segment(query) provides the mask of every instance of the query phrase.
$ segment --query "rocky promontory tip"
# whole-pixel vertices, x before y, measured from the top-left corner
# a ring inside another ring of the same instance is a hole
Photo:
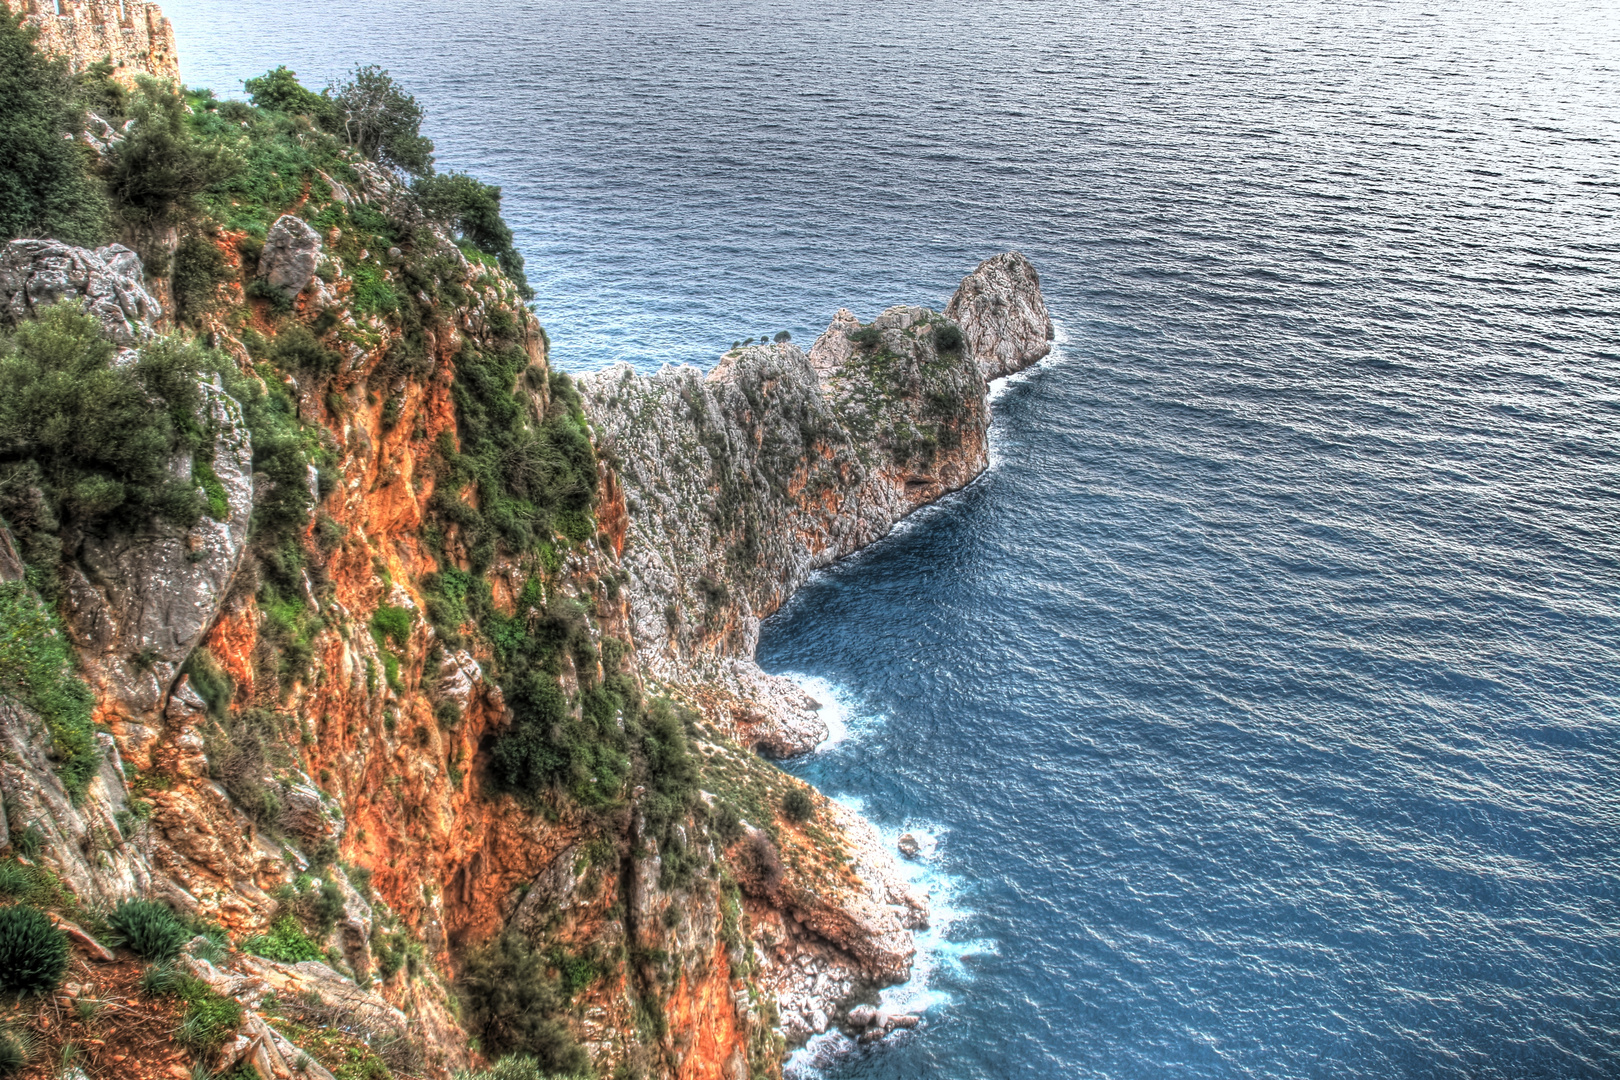
[[[959,323],[986,379],[995,379],[1021,371],[1049,354],[1055,332],[1041,295],[1038,274],[1028,259],[1018,252],[1008,252],[987,259],[965,277],[946,309],[945,316]]]

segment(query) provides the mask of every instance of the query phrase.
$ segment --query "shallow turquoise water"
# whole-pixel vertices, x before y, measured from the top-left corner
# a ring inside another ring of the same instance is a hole
[[[894,301],[941,304],[974,260],[1012,246],[1036,260],[1065,341],[1051,361],[1008,385],[996,403],[996,465],[981,482],[806,589],[764,635],[761,661],[829,687],[849,715],[849,737],[794,767],[893,830],[920,827],[938,841],[924,872],[948,901],[913,996],[931,1007],[919,1032],[867,1053],[829,1047],[804,1067],[834,1075],[901,1077],[1602,1077],[1620,1075],[1620,502],[1620,324],[1616,318],[1620,12],[1576,3],[1299,3],[579,4],[169,0],[187,80],[222,88],[285,61],[316,85],[356,62],[383,62],[425,98],[443,162],[502,182],[561,366],[707,361],[732,340],[787,328],[804,341],[842,304],[868,315]]]

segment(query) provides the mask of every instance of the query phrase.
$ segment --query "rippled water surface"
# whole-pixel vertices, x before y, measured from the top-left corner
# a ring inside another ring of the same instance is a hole
[[[997,464],[982,481],[811,586],[767,629],[762,662],[830,689],[847,714],[850,736],[794,767],[886,826],[925,830],[944,910],[906,1000],[929,1007],[918,1033],[869,1052],[806,1054],[806,1070],[870,1077],[1620,1077],[1620,321],[1617,316],[1620,12],[1612,5],[1545,2],[689,3],[169,1],[187,80],[223,89],[283,61],[317,86],[357,62],[382,62],[424,98],[443,163],[501,182],[560,364],[706,362],[732,340],[787,328],[805,340],[842,304],[868,316],[892,301],[940,303],[978,257],[1017,246],[1038,263],[1064,342],[1051,361],[1009,384],[995,404]]]

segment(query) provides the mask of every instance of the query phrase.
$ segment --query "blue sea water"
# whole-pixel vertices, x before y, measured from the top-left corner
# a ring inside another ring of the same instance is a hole
[[[932,2],[424,0],[168,0],[186,79],[224,91],[281,62],[318,86],[358,63],[381,62],[423,98],[443,164],[500,182],[561,367],[708,361],[733,340],[786,328],[805,341],[843,304],[868,316],[891,302],[941,303],[977,259],[1016,246],[1037,262],[1062,337],[1052,358],[1002,387],[995,403],[995,466],[981,481],[812,583],[765,630],[761,662],[811,681],[844,709],[849,735],[792,767],[888,828],[923,830],[943,914],[924,944],[921,1029],[868,1051],[801,1055],[802,1068],[834,1077],[1547,1078],[1620,1076],[1620,7],[1563,0]]]

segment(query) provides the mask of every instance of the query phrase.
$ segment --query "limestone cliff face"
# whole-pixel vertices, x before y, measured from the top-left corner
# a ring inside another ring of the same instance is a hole
[[[1018,254],[989,259],[966,278],[947,310],[964,311],[968,327],[921,307],[891,307],[867,325],[842,310],[807,353],[790,344],[762,345],[728,352],[710,372],[670,367],[646,377],[621,364],[581,380],[604,455],[614,463],[626,520],[614,543],[627,583],[627,627],[644,668],[699,703],[723,740],[779,757],[805,752],[827,737],[815,703],[792,682],[765,674],[753,660],[761,624],[816,570],[885,536],[904,515],[970,483],[988,464],[987,370],[999,375],[1020,370],[1046,354],[1050,326],[1035,273]],[[909,890],[875,829],[833,804],[824,803],[815,818],[838,838],[823,844],[812,831],[777,825],[770,847],[782,857],[770,872],[750,871],[747,843],[766,843],[758,831],[742,847],[742,882],[758,944],[756,972],[776,1000],[783,1033],[791,1043],[836,1024],[860,1031],[850,1007],[877,987],[908,979],[914,954],[911,931],[928,924],[928,899]],[[705,777],[724,784],[731,774],[714,768]],[[710,763],[724,761],[727,751],[711,744]]]
[[[671,368],[643,377],[622,364],[581,380],[605,453],[616,462],[629,519],[621,559],[631,580],[629,610],[634,643],[648,669],[671,681],[698,685],[713,717],[742,740],[778,757],[802,753],[826,738],[826,729],[803,693],[752,664],[761,620],[777,610],[812,572],[881,538],[906,514],[970,483],[988,464],[987,378],[1021,370],[1047,354],[1050,325],[1036,274],[1023,257],[1013,252],[987,260],[965,278],[943,315],[918,307],[892,307],[864,326],[850,311],[840,311],[807,354],[792,344],[761,345],[727,353],[707,375],[692,367]]]
[[[307,992],[350,1003],[421,1052],[406,1071],[441,1076],[478,1058],[450,1001],[467,952],[505,933],[518,934],[574,980],[558,1015],[601,1073],[733,1080],[778,1073],[784,1046],[833,1024],[874,1035],[891,1026],[850,1007],[908,975],[928,900],[910,891],[874,829],[759,758],[805,751],[825,734],[809,698],[752,663],[759,626],[815,570],[880,538],[910,511],[968,483],[987,465],[986,353],[1031,363],[1031,312],[1045,317],[1034,275],[980,269],[957,296],[989,297],[962,326],[923,308],[891,308],[868,325],[843,311],[807,354],[791,344],[736,350],[709,373],[671,368],[648,378],[618,367],[583,380],[584,413],[596,436],[595,522],[582,532],[553,519],[526,543],[493,540],[473,524],[485,510],[507,538],[527,525],[487,502],[458,460],[485,408],[512,407],[519,426],[550,423],[569,407],[551,379],[544,335],[510,279],[426,220],[394,176],[357,160],[342,184],[327,177],[267,229],[264,244],[229,230],[210,235],[228,272],[199,328],[285,411],[279,446],[253,445],[240,402],[212,381],[204,388],[221,506],[188,529],[154,526],[84,537],[64,553],[61,616],[95,697],[102,766],[77,804],[53,773],[49,735],[36,715],[0,697],[0,818],[11,836],[37,830],[37,853],[87,905],[150,894],[245,939],[319,899],[327,960],[285,969],[241,951],[200,973],[255,1010],[264,994]],[[528,800],[501,794],[491,779],[493,749],[523,718],[504,688],[496,635],[443,607],[462,592],[486,584],[490,625],[519,636],[569,619],[571,647],[555,659],[563,722],[582,722],[591,690],[615,675],[701,711],[685,730],[702,795],[672,821],[641,782],[590,804],[555,786]],[[57,299],[80,300],[128,345],[170,329],[124,250],[89,252],[32,240],[0,260],[10,319]],[[270,1076],[296,1056],[250,1010],[238,1051]],[[412,250],[360,244],[344,230],[380,217]],[[493,467],[521,472],[538,436],[532,430],[492,456]],[[0,526],[0,579],[22,576],[16,548]],[[470,362],[499,355],[502,385]],[[793,793],[808,801],[809,817],[782,811]],[[293,445],[309,469],[274,464]],[[402,303],[391,316],[374,302],[384,292]]]
[[[48,54],[66,57],[77,71],[104,60],[112,61],[115,76],[127,79],[137,72],[178,81],[179,71],[173,28],[156,3],[145,0],[4,0],[9,10],[40,30],[39,47]]]

